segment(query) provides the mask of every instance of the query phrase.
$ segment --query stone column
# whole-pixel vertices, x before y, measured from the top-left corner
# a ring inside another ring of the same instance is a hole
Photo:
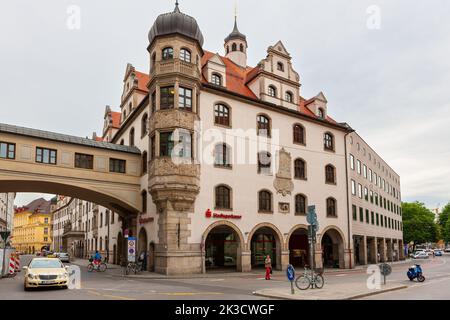
[[[345,248],[347,249],[344,249],[344,268],[347,269],[354,268],[355,264],[355,262],[353,258],[353,250],[349,248]],[[340,266],[341,268],[343,267],[341,266]]]
[[[284,271],[286,270],[289,263],[289,250],[283,250],[281,253],[281,270]]]
[[[246,272],[250,272],[251,270],[251,251],[242,251],[241,256],[241,263],[240,270],[237,271]]]
[[[360,245],[360,261],[361,261],[363,265],[367,265],[367,237],[365,236],[363,236]]]
[[[315,260],[316,268],[323,268],[323,255],[321,245],[320,243],[316,243],[315,252]]]

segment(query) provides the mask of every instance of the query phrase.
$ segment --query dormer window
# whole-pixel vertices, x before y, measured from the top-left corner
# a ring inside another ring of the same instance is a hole
[[[272,97],[276,97],[277,96],[276,92],[276,88],[275,87],[271,85],[271,86],[268,87],[268,95]]]
[[[189,50],[185,49],[181,49],[180,54],[180,60],[185,61],[183,62],[191,63],[191,52]]]
[[[212,73],[211,79],[211,83],[215,85],[222,86],[222,79],[220,75],[215,73],[213,75]]]
[[[277,65],[277,70],[280,71],[284,72],[284,64],[282,62],[278,62]]]
[[[318,117],[322,118],[320,119],[325,119],[325,113],[323,109],[321,108],[319,108],[318,111]]]
[[[285,100],[290,103],[293,103],[293,96],[292,92],[288,91],[287,91],[285,95]]]
[[[165,60],[169,60],[173,59],[174,55],[173,57],[174,51],[172,47],[166,47],[168,48],[164,48],[162,52],[162,59]]]

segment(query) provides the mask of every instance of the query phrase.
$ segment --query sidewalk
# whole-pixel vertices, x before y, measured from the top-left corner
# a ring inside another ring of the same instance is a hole
[[[295,286],[295,293],[291,295],[291,289],[289,285],[278,288],[258,290],[252,293],[255,295],[270,298],[293,300],[347,300],[356,299],[391,291],[403,289],[408,287],[407,285],[396,282],[389,282],[385,285],[381,285],[381,289],[369,289],[365,282],[361,283],[325,284],[322,289],[317,289],[299,290]]]

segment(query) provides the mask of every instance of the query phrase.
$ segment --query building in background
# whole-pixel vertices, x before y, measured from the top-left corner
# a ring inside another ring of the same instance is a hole
[[[0,232],[5,231],[11,231],[12,229],[13,222],[14,202],[16,194],[14,193],[0,193]]]
[[[18,251],[31,254],[44,250],[49,250],[52,244],[51,223],[51,218],[52,202],[41,198],[33,201],[25,206],[15,208],[15,211],[13,221],[13,232],[12,245]]]

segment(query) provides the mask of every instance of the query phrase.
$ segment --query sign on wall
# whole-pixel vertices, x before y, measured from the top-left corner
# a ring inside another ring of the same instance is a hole
[[[134,237],[128,237],[127,241],[128,245],[127,256],[128,254],[128,261],[131,262],[135,262],[136,256],[136,238]]]

